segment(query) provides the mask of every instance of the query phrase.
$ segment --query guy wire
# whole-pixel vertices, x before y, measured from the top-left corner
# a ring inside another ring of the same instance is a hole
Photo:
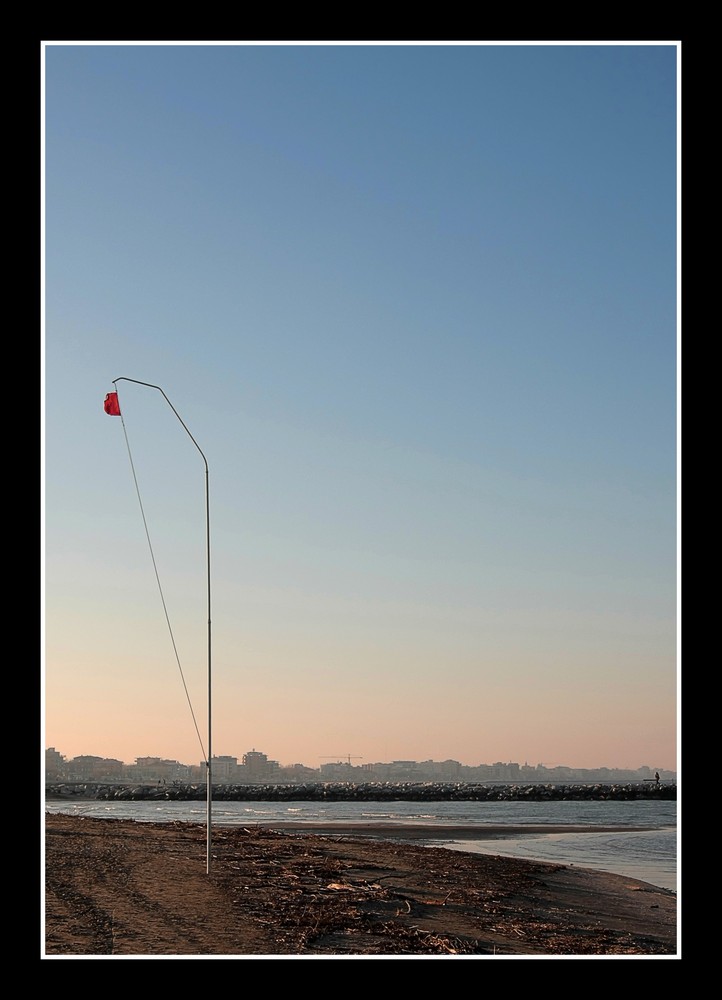
[[[137,496],[155,575],[176,661],[196,733],[200,744],[203,759],[208,759],[202,740],[184,675],[162,587],[142,501],[127,432],[121,408],[120,416]]]

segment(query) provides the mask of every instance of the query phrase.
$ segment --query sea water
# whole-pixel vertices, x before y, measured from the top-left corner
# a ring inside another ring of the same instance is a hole
[[[679,844],[676,801],[641,800],[627,801],[594,800],[559,801],[427,802],[261,802],[223,801],[211,803],[212,827],[267,826],[289,822],[304,824],[382,824],[429,826],[429,836],[418,843],[466,852],[511,856],[613,872],[677,892],[679,877]],[[95,817],[130,819],[141,822],[207,822],[207,804],[203,801],[152,801],[52,800],[45,803],[45,812]],[[509,826],[511,834],[497,833],[491,838],[453,840],[453,826]],[[518,827],[547,825],[589,826],[588,832],[519,832]],[[393,840],[392,830],[383,830],[383,838]],[[594,827],[612,828],[612,832],[595,832]],[[649,828],[631,831],[629,827]]]

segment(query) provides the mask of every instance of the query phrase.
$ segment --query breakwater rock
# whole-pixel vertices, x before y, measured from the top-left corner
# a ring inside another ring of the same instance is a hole
[[[212,800],[217,801],[370,801],[454,801],[643,800],[677,800],[677,783],[640,782],[621,784],[489,784],[433,782],[376,782],[370,783],[320,782],[303,784],[220,784],[212,786]],[[171,784],[104,784],[86,783],[48,783],[45,789],[46,800],[74,799],[150,801],[154,800],[203,801],[208,796],[205,783],[189,784],[175,782]]]

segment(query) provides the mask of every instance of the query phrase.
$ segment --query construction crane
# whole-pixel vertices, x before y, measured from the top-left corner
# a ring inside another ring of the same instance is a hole
[[[340,754],[332,755],[321,756],[320,759],[335,760],[338,764],[343,762],[340,758],[345,758],[349,766],[351,766],[351,759],[363,759],[362,755]]]

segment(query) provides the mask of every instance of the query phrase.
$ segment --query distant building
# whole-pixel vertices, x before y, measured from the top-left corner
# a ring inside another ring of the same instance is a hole
[[[319,771],[300,763],[295,764],[283,767],[279,767],[278,776],[279,780],[283,782],[302,784],[318,781],[319,777]]]
[[[133,765],[126,765],[125,770],[125,776],[140,783],[149,782],[165,781],[168,783],[187,780],[190,772],[189,767],[175,760],[164,759],[156,757],[138,757]]]
[[[227,756],[213,756],[211,761],[212,771],[212,781],[220,783],[233,783],[239,781],[239,766],[237,757]]]
[[[68,780],[98,782],[115,781],[123,776],[124,766],[122,761],[89,755],[81,755],[68,761],[66,771]]]
[[[269,782],[277,779],[280,766],[277,761],[269,760],[266,754],[259,752],[254,749],[244,754],[242,760],[242,779],[251,783],[258,782]]]
[[[66,761],[65,757],[52,747],[45,750],[45,779],[53,781],[62,780],[66,773]]]

